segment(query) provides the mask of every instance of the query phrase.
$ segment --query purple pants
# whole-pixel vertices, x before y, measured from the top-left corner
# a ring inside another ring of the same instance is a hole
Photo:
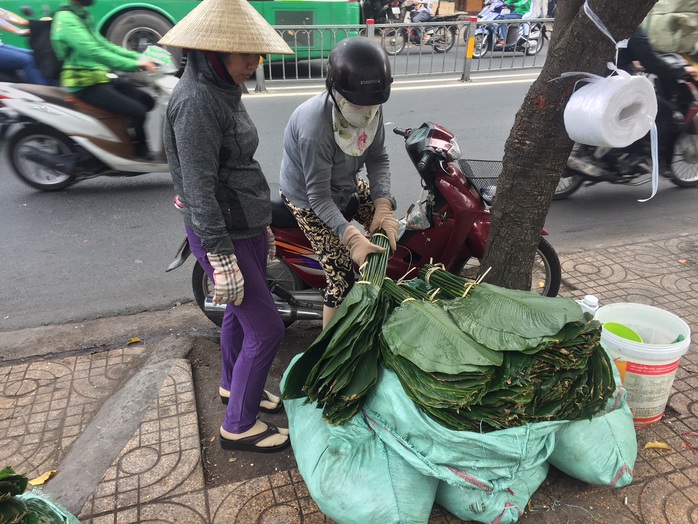
[[[241,305],[228,304],[224,316],[220,337],[222,372],[220,386],[231,393],[222,428],[232,433],[242,433],[252,428],[255,423],[265,382],[273,360],[284,337],[285,328],[267,285],[266,277],[268,250],[267,231],[253,238],[233,241],[235,252],[244,281],[244,298]],[[213,271],[200,240],[193,230],[185,226],[191,250],[209,277],[213,280]]]

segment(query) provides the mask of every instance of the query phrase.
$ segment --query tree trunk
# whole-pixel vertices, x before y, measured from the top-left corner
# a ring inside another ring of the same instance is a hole
[[[589,72],[600,75],[605,69],[608,61],[614,62],[615,49],[610,39],[597,28],[584,12],[584,0],[564,0],[557,4],[554,28],[547,59],[539,77],[533,84],[516,116],[514,125],[506,143],[502,174],[498,183],[496,197],[492,210],[492,225],[482,268],[492,267],[486,281],[505,287],[515,289],[530,289],[532,268],[537,246],[554,193],[573,144],[565,129],[563,118],[564,109],[578,78],[557,79],[565,72]],[[595,0],[588,3],[617,41],[628,38],[654,4],[656,0]]]

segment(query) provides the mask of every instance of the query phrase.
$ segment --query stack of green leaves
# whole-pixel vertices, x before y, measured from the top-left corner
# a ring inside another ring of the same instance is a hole
[[[372,242],[386,249],[385,253],[369,255],[365,264],[360,269],[360,280],[354,285],[331,321],[303,355],[296,361],[287,374],[282,393],[284,398],[290,399],[306,397],[309,402],[316,402],[323,411],[323,417],[329,424],[340,425],[345,423],[361,409],[366,394],[377,381],[380,349],[379,340],[380,330],[392,307],[392,302],[379,291],[385,277],[389,252],[388,240],[383,231],[379,229],[372,237]]]
[[[402,305],[395,309],[382,331],[382,353],[384,365],[396,373],[407,395],[431,417],[449,429],[486,432],[534,422],[588,418],[600,410],[615,389],[610,360],[599,343],[600,324],[584,314],[573,299],[543,297],[533,293],[506,289],[488,284],[475,285],[432,266],[426,266],[419,274],[432,285],[438,285],[441,299],[438,303],[399,299],[395,286],[406,296],[410,289],[385,282],[385,291]]]

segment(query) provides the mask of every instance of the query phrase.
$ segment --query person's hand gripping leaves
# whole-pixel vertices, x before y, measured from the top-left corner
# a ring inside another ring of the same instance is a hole
[[[381,253],[385,252],[385,248],[379,246],[373,243],[361,233],[359,231],[356,227],[350,225],[346,230],[342,239],[342,243],[348,247],[351,258],[357,265],[361,266],[365,261],[367,256],[372,253]]]
[[[368,233],[373,234],[376,230],[380,228],[384,229],[388,238],[392,252],[396,251],[396,245],[399,232],[399,225],[393,214],[392,204],[390,200],[386,198],[377,198],[374,202],[375,212]]]

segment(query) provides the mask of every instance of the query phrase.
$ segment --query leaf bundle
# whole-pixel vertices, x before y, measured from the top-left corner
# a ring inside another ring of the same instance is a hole
[[[449,429],[486,432],[534,422],[590,418],[602,408],[615,389],[610,360],[600,345],[600,324],[584,314],[573,299],[543,297],[534,293],[504,289],[488,284],[475,285],[428,264],[419,274],[438,288],[440,295],[449,299],[434,303],[417,300],[405,301],[395,310],[382,330],[382,352],[384,365],[396,373],[407,395],[431,417]],[[394,299],[398,294],[387,281],[385,289]],[[405,286],[399,286],[399,291],[406,294]]]
[[[372,239],[374,243],[387,249],[385,253],[368,255],[366,264],[360,269],[360,281],[353,286],[332,320],[288,372],[282,393],[285,398],[305,398],[323,408],[323,417],[329,424],[343,425],[361,409],[366,394],[377,381],[380,351],[379,346],[379,336],[381,328],[390,311],[391,303],[387,296],[382,295],[379,291],[386,274],[388,255],[388,240],[383,231],[379,229]]]

